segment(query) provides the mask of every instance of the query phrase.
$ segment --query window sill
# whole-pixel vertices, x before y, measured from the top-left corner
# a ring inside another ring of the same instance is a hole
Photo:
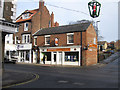
[[[66,43],[69,44],[75,44],[73,43]]]
[[[47,46],[51,44],[45,44]]]

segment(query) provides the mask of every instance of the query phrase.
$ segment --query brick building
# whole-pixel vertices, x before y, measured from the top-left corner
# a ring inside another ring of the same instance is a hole
[[[33,43],[34,39],[33,40],[32,34],[33,34],[38,31],[38,30],[43,28],[54,27],[59,26],[59,23],[55,22],[54,24],[54,16],[53,11],[51,15],[50,14],[46,6],[45,6],[43,1],[39,1],[39,8],[37,9],[31,10],[27,10],[22,13],[17,19],[16,22],[19,26],[18,30],[17,30],[15,35],[13,36],[15,37],[14,40],[16,42],[14,42],[17,46],[17,50],[19,57],[18,63],[19,62],[33,63],[37,63],[36,62],[38,58],[36,57],[37,55],[37,51],[38,50],[34,49],[38,47],[33,47]]]
[[[16,0],[4,0],[3,7],[4,5],[3,10],[3,17],[5,20],[6,21],[10,23],[10,22],[15,23],[16,21],[16,8],[17,4]],[[5,37],[5,58],[9,58],[7,59],[11,60],[11,56],[16,47],[13,43],[13,33],[7,33],[7,35]],[[14,33],[16,29],[15,27],[14,31]]]
[[[117,40],[114,45],[116,50],[120,50],[120,40]]]
[[[38,31],[34,34],[33,35],[35,40],[34,45],[34,46],[38,46],[39,51],[38,53],[38,57],[40,57],[40,59],[39,63],[42,64],[43,64],[43,61],[42,61],[44,54],[46,58],[46,59],[45,63],[48,64],[66,65],[75,65],[82,66],[80,65],[86,66],[94,64],[98,63],[97,62],[97,36],[94,28],[91,22],[86,22],[88,23],[83,23],[71,25],[62,26],[50,28],[45,28]]]

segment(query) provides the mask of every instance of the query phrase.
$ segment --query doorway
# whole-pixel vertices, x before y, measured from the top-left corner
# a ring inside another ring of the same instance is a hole
[[[54,53],[54,62],[56,62],[56,53]]]

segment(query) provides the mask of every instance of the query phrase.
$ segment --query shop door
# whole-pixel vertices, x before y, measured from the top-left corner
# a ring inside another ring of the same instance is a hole
[[[54,62],[56,62],[56,53],[54,53]]]
[[[59,53],[59,64],[62,64],[62,53]]]
[[[21,62],[24,62],[24,51],[21,51]]]

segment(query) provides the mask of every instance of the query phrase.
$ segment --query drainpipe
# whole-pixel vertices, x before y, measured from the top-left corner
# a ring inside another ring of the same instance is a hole
[[[82,66],[82,31],[81,34],[81,59],[80,66]]]

